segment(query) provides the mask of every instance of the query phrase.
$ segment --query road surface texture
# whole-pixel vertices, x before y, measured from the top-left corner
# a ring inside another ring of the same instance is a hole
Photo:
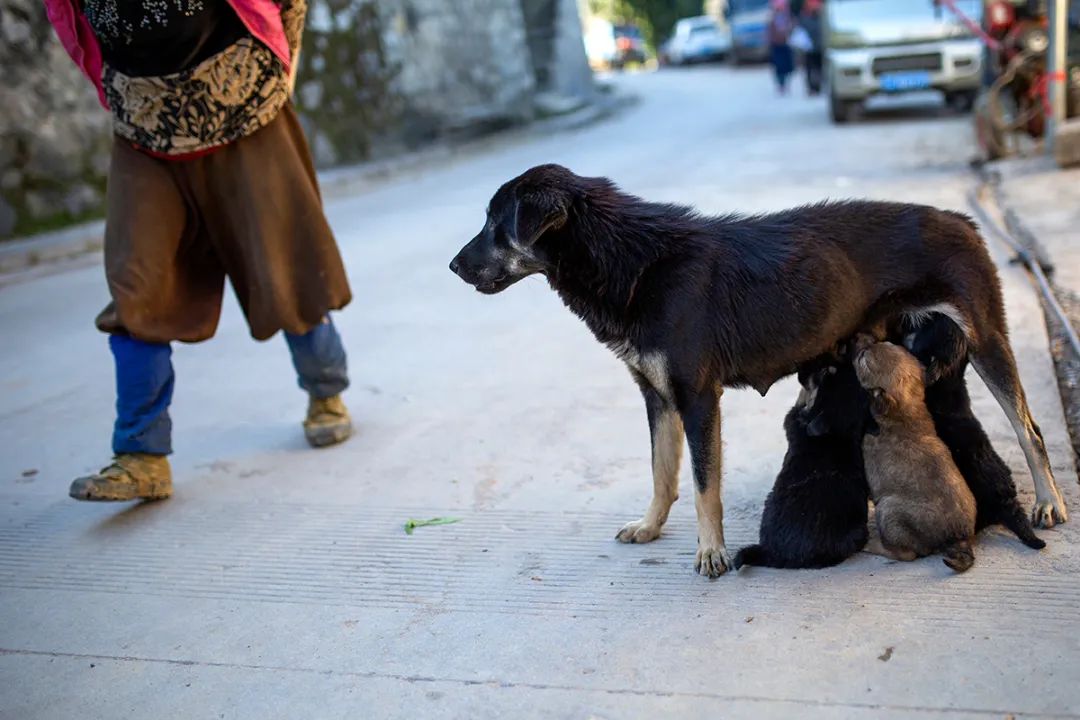
[[[4,718],[585,718],[1080,717],[1080,501],[1038,302],[1024,275],[996,244],[1019,366],[1074,521],[1043,534],[1049,547],[1038,553],[996,530],[979,538],[976,568],[956,577],[936,557],[904,565],[863,554],[830,571],[750,571],[709,581],[694,574],[695,526],[689,468],[664,536],[651,545],[620,545],[612,539],[624,522],[639,517],[652,493],[644,403],[622,365],[568,312],[541,279],[530,279],[496,297],[480,296],[447,271],[448,260],[481,227],[486,202],[500,183],[537,162],[562,162],[582,174],[603,174],[649,199],[695,204],[706,212],[761,211],[828,198],[861,196],[923,202],[964,210],[971,139],[969,121],[926,107],[893,110],[848,127],[832,127],[822,100],[774,97],[766,71],[705,68],[618,78],[642,103],[609,121],[567,134],[508,142],[329,201],[328,210],[351,272],[356,301],[336,318],[349,348],[354,385],[347,396],[360,432],[345,447],[306,450],[299,427],[306,400],[294,387],[284,342],[253,343],[233,302],[213,342],[176,348],[176,496],[147,506],[87,505],[66,499],[68,481],[107,460],[114,390],[110,355],[91,319],[107,298],[100,268],[84,267],[7,283],[0,296],[0,646],[0,715]],[[762,397],[749,390],[724,395],[726,531],[731,550],[755,538],[760,509],[785,451],[780,420],[797,392],[790,378]],[[978,411],[1030,503],[1030,478],[1008,424],[981,384],[972,379]],[[407,518],[459,517],[460,523],[402,532]]]

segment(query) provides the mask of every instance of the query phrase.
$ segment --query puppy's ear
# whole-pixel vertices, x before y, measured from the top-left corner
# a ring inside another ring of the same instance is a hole
[[[874,388],[871,393],[870,407],[875,417],[883,417],[889,415],[896,406],[896,400],[883,390],[879,388]]]
[[[569,202],[567,197],[557,190],[545,189],[535,189],[521,192],[517,201],[515,223],[515,240],[521,245],[528,246],[534,244],[547,230],[560,228],[567,221]]]
[[[826,435],[829,431],[829,426],[827,420],[825,420],[823,413],[819,413],[809,424],[807,427],[807,435],[811,437],[818,437]]]

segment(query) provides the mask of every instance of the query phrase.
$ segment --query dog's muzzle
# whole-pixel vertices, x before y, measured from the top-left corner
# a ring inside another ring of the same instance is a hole
[[[476,267],[465,257],[462,251],[450,262],[449,269],[464,281],[472,286],[478,291],[485,294],[495,294],[505,289],[521,278],[501,268],[486,266]]]

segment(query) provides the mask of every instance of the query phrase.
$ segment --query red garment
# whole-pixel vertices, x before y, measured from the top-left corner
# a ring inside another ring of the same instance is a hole
[[[102,82],[102,54],[97,40],[85,16],[78,7],[78,0],[44,0],[47,15],[64,48],[75,63],[94,84],[98,91],[101,104],[108,109]],[[240,18],[251,35],[268,47],[282,63],[286,73],[291,73],[291,54],[281,16],[281,7],[272,0],[228,0],[230,5]]]

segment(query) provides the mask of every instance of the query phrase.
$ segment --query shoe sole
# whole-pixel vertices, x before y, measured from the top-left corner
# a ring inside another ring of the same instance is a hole
[[[353,433],[351,425],[343,427],[322,428],[315,430],[305,430],[305,436],[310,446],[314,448],[323,448],[339,444],[345,441],[351,437]]]
[[[69,496],[74,499],[87,502],[123,502],[140,500],[147,501],[157,501],[167,499],[172,496],[172,489],[169,490],[131,496],[112,495],[104,494],[79,494],[69,493]]]

